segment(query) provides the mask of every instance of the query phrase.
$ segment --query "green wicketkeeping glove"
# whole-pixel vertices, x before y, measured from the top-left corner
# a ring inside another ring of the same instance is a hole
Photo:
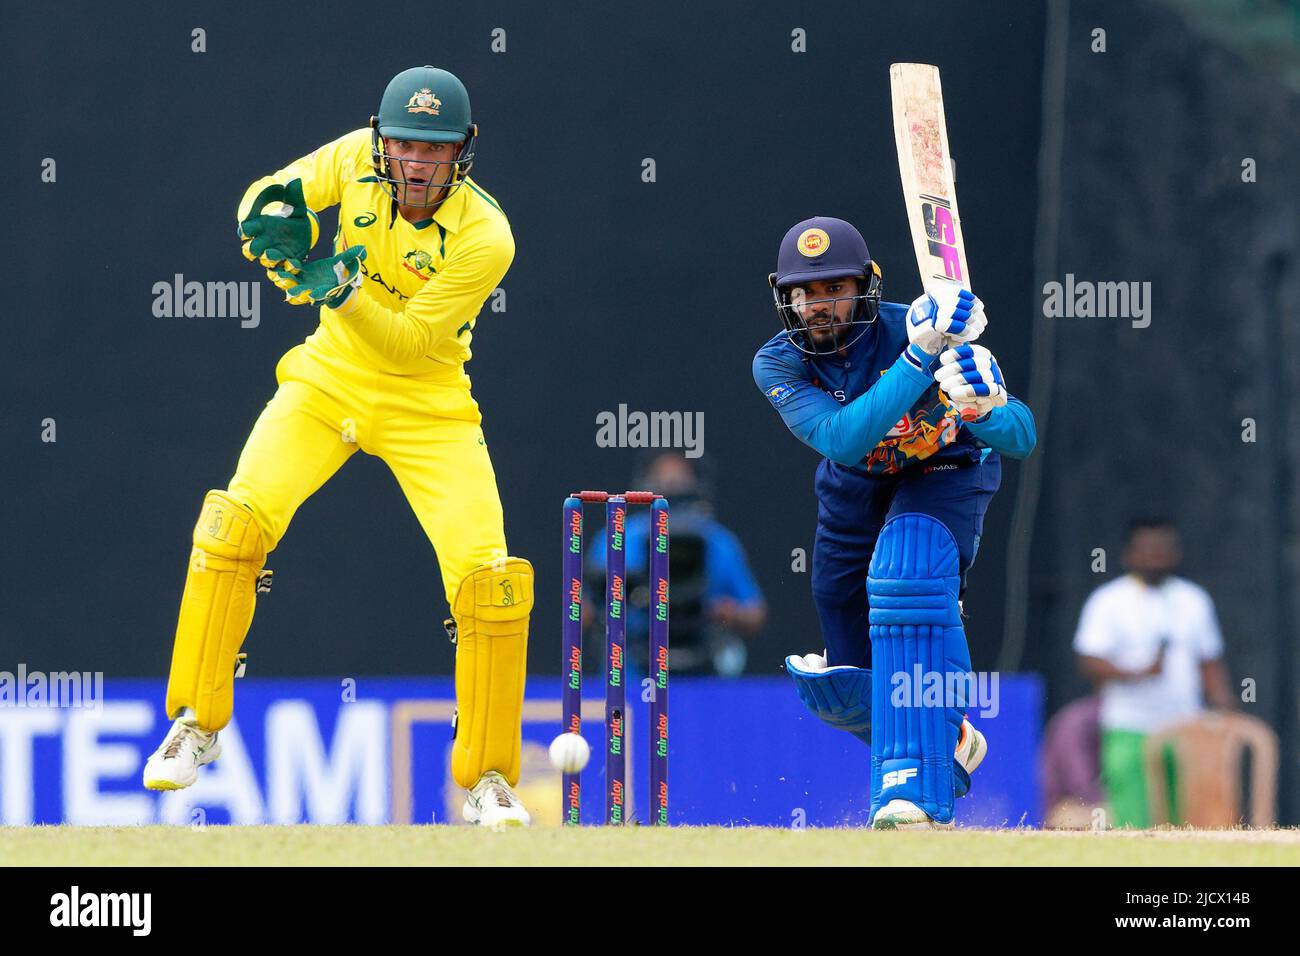
[[[299,267],[319,238],[319,224],[316,214],[308,208],[304,198],[301,179],[295,179],[286,185],[274,184],[263,189],[254,199],[248,217],[239,222],[238,233],[243,243],[242,249],[244,256],[269,268],[288,262]],[[263,208],[274,203],[281,204],[275,212],[263,214]]]
[[[342,252],[324,259],[304,262],[297,266],[289,265],[284,269],[268,269],[268,275],[277,286],[286,291],[286,300],[292,304],[326,305],[331,308],[339,308],[362,282],[361,262],[366,258],[365,246],[357,245]]]

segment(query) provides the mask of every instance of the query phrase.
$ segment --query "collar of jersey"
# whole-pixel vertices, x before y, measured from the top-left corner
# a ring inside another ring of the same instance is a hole
[[[437,208],[432,216],[416,223],[409,223],[394,211],[394,216],[418,231],[425,229],[434,222],[439,223],[445,231],[455,232],[459,230],[463,217],[468,196],[466,188],[468,180],[459,187]],[[360,182],[377,182],[376,177],[363,177]]]
[[[461,183],[443,202],[435,211],[433,216],[417,225],[417,228],[426,228],[431,221],[435,221],[449,231],[457,232],[460,227],[468,198],[470,188],[467,181]]]

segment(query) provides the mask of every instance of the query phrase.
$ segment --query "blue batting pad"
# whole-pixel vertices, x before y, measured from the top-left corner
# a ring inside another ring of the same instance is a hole
[[[965,710],[964,681],[951,679],[970,672],[969,653],[958,607],[960,580],[959,552],[952,533],[937,519],[918,513],[904,513],[887,522],[879,535],[869,570],[868,591],[870,605],[869,628],[873,656],[872,785],[872,816],[890,799],[907,799],[940,823],[951,822],[956,785],[953,754]]]

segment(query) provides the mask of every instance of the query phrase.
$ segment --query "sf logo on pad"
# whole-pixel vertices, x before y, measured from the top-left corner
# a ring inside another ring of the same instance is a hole
[[[906,768],[887,772],[883,775],[882,790],[902,785],[912,778],[916,776],[918,772],[916,768]]]

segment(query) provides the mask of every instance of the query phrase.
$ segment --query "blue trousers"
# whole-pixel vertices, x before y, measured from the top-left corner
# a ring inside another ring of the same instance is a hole
[[[944,523],[958,543],[964,593],[966,574],[977,553],[988,504],[1001,483],[1001,461],[994,452],[982,462],[948,462],[915,468],[900,475],[869,479],[823,461],[817,472],[818,520],[812,567],[812,588],[829,664],[871,667],[866,580],[876,539],[885,522],[896,514],[914,512],[929,515]]]

